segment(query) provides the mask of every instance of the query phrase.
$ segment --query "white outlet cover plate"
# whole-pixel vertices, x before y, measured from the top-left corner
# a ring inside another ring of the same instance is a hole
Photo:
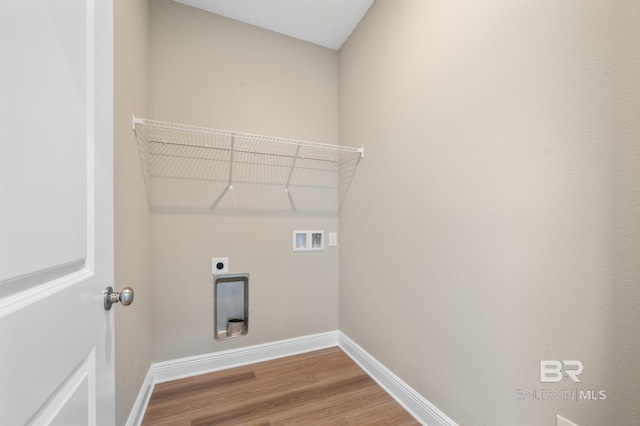
[[[557,415],[557,421],[556,426],[578,426],[578,425],[570,421],[559,415]]]
[[[330,247],[334,247],[337,246],[337,232],[330,232],[329,235],[329,245]]]
[[[227,257],[221,257],[219,258],[212,258],[212,274],[227,273],[229,272],[229,258]],[[218,268],[218,263],[222,263],[223,268]]]

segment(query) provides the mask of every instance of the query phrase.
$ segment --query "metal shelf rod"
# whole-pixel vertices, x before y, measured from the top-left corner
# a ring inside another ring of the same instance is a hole
[[[133,116],[133,129],[135,133],[150,206],[154,208],[210,212],[214,210],[227,211],[290,211],[337,212],[341,206],[358,164],[364,155],[364,148],[313,142],[252,134],[143,119]],[[271,194],[271,186],[278,186],[286,192],[287,197]],[[241,191],[236,193],[238,185],[242,186]]]
[[[209,158],[205,158],[194,156],[159,153],[152,153],[152,157],[162,157],[170,159],[185,160],[210,161],[221,163],[227,163],[227,159]],[[244,161],[236,159],[234,161],[236,165],[248,165],[265,167],[276,168],[291,168],[287,165],[279,165],[256,161]],[[334,172],[339,169],[332,168],[330,169],[326,168],[303,166],[298,165],[296,168],[300,170],[312,170],[320,172]]]
[[[336,145],[305,141],[257,135],[246,133],[233,132],[195,126],[172,123],[140,118],[133,116],[133,128],[137,124],[154,128],[182,132],[203,134],[206,135],[229,138],[233,136],[240,139],[252,142],[265,143],[271,143],[285,145],[293,145],[297,146],[301,145],[305,147],[321,150],[349,153],[358,153],[364,157],[364,149],[360,148],[340,145]]]
[[[200,148],[206,150],[210,150],[210,149],[229,152],[232,149],[219,147],[205,146],[194,144],[189,144],[173,142],[168,142],[152,140],[151,139],[150,143],[165,145],[176,146],[188,147],[193,148]],[[234,149],[235,153],[244,153],[249,154],[269,156],[273,156],[285,158],[295,158],[296,155],[283,154],[279,154],[256,151],[250,151],[246,150]],[[300,158],[302,158],[310,160],[327,162],[334,163],[338,161],[334,159],[330,159],[304,156]],[[154,155],[153,153],[150,154]]]

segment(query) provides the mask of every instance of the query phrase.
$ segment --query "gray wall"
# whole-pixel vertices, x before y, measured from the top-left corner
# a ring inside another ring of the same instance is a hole
[[[326,248],[324,252],[292,253],[292,231],[299,229],[338,231],[337,215],[299,214],[285,209],[267,212],[248,209],[201,212],[194,210],[175,208],[170,210],[153,210],[151,217],[151,236],[153,295],[153,350],[155,362],[334,330],[338,328],[338,248]],[[165,0],[151,1],[149,77],[149,118],[166,121],[244,132],[328,143],[338,143],[338,111],[337,52]],[[231,272],[250,272],[250,330],[248,336],[224,341],[213,341],[213,289],[211,271],[211,257],[226,257],[230,258]],[[242,194],[239,186],[233,190],[233,196]]]
[[[638,193],[638,6],[632,2],[470,1],[377,0],[340,52],[340,143],[365,146],[366,158],[361,164],[340,215],[340,329],[449,416],[463,425],[554,425],[558,413],[582,426],[609,424],[631,425],[640,423],[640,407],[629,400],[638,394],[638,254],[640,197]],[[549,359],[583,361],[582,383],[540,384],[539,361]],[[606,390],[605,401],[552,401],[518,400],[517,390],[574,389]]]
[[[116,425],[124,425],[152,361],[151,346],[151,296],[149,234],[149,214],[140,164],[131,122],[133,114],[145,115],[147,111],[147,68],[148,46],[148,0],[116,0],[114,4],[114,23],[115,27],[114,54],[115,58],[114,81],[115,128],[114,157],[115,284],[116,291],[130,285],[135,290],[135,303],[129,307],[115,306]]]

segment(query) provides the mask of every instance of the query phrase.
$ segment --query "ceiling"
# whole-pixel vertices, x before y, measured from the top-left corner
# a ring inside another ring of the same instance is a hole
[[[180,3],[273,31],[332,49],[338,51],[375,0],[173,0]]]

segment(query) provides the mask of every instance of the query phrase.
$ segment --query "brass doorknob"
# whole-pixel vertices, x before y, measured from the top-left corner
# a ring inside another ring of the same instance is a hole
[[[104,306],[105,310],[110,310],[112,305],[112,304],[120,302],[122,305],[126,306],[130,305],[133,301],[134,297],[134,291],[129,287],[124,288],[120,293],[114,291],[112,287],[108,286],[104,292]]]

